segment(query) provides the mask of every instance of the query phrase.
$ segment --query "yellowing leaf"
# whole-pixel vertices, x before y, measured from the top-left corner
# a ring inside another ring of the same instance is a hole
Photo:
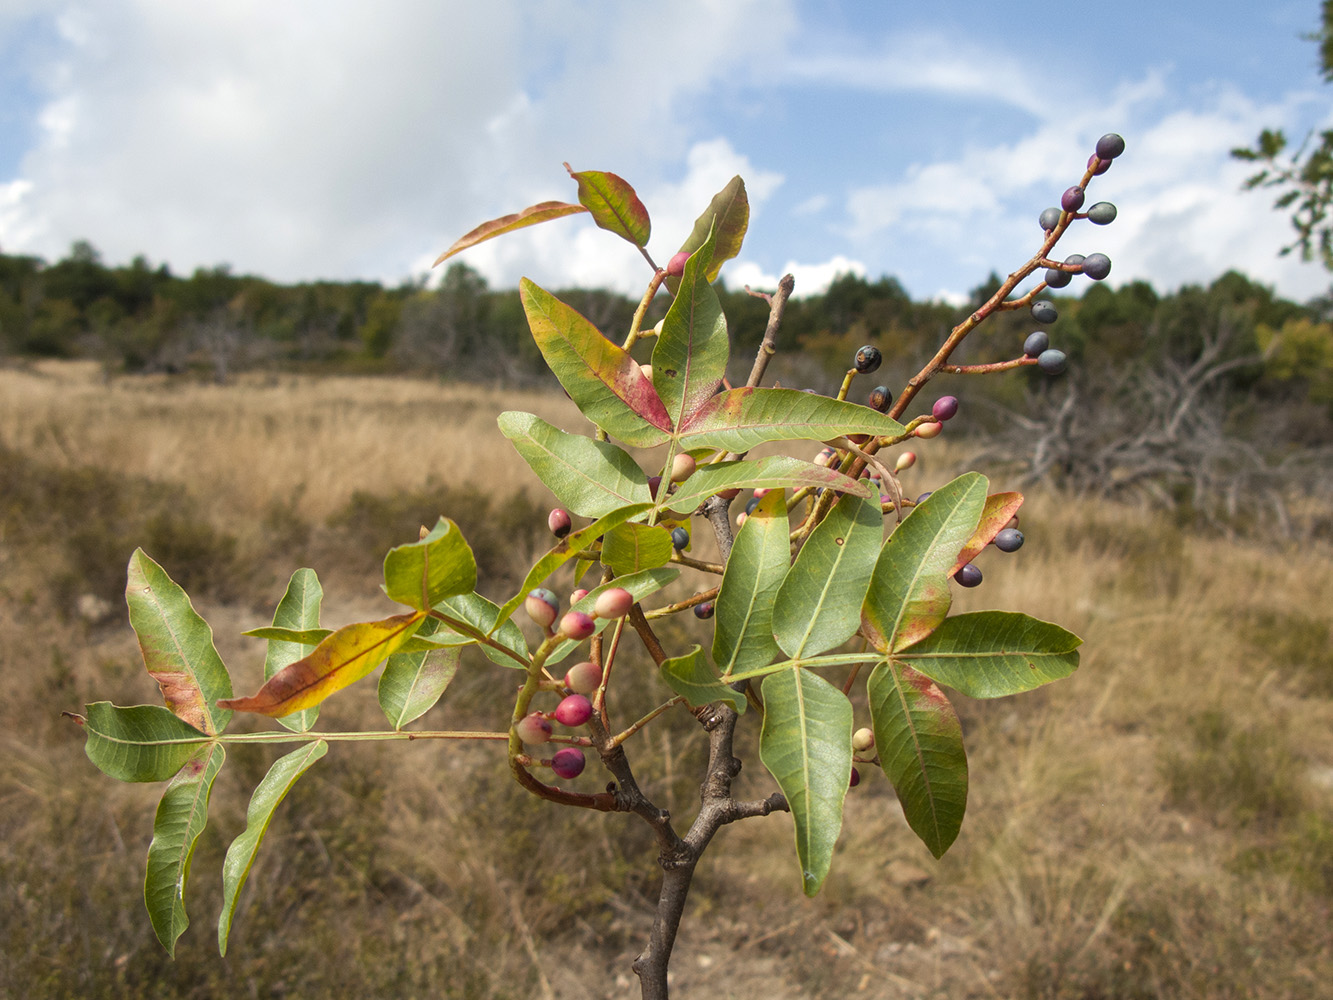
[[[426,616],[426,612],[415,612],[374,622],[352,624],[339,629],[322,641],[310,655],[289,665],[276,673],[252,697],[229,699],[219,703],[220,707],[264,715],[276,718],[314,706],[339,690],[366,676],[410,639]]]
[[[548,201],[534,205],[515,213],[481,224],[460,238],[436,259],[433,266],[470,247],[500,235],[557,218],[588,211],[584,206],[554,201]]]

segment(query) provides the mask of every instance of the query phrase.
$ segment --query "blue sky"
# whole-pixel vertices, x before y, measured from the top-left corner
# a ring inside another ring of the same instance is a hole
[[[0,249],[59,258],[74,239],[89,238],[112,264],[142,253],[180,273],[219,263],[282,280],[365,277],[394,283],[426,270],[437,253],[476,223],[547,198],[575,198],[561,165],[615,171],[633,183],[654,217],[652,252],[664,262],[715,191],[737,172],[746,179],[754,213],[745,250],[723,273],[731,284],[767,285],[792,269],[799,293],[818,291],[839,271],[896,276],[915,297],[959,297],[993,271],[1007,272],[1036,249],[1037,215],[1077,179],[1099,134],[1120,131],[1129,150],[1088,194],[1120,206],[1115,225],[1075,227],[1058,249],[1112,256],[1112,284],[1144,277],[1164,291],[1237,268],[1299,300],[1329,288],[1321,268],[1276,255],[1290,231],[1267,195],[1239,191],[1247,169],[1226,154],[1272,124],[1299,138],[1312,128],[1333,127],[1333,89],[1318,76],[1315,45],[1300,36],[1316,27],[1318,3],[1140,2],[1095,5],[697,0],[664,3],[491,0],[487,3],[228,0],[225,4],[184,4],[170,0],[0,0]],[[635,293],[648,271],[634,249],[580,221],[564,220],[474,248],[462,258],[502,287],[526,275],[547,286],[604,284]]]

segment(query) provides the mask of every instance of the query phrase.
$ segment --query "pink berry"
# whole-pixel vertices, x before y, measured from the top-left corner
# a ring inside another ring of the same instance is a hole
[[[592,707],[589,699],[582,694],[575,693],[564,698],[558,705],[554,713],[556,720],[563,725],[570,727],[577,727],[586,723],[592,714]]]
[[[572,521],[569,513],[560,507],[551,510],[548,516],[548,526],[554,536],[561,540],[568,535],[572,527]]]
[[[570,596],[570,602],[571,606],[582,600],[589,592],[588,590],[580,588],[572,592]]]
[[[597,628],[593,618],[585,613],[577,611],[570,611],[564,615],[560,622],[559,633],[568,639],[581,640],[585,639],[592,635]]]
[[[551,767],[557,776],[564,779],[571,779],[577,777],[584,769],[586,762],[585,753],[577,747],[566,747],[557,752],[551,760]]]
[[[515,731],[521,741],[526,744],[533,745],[545,743],[550,739],[552,732],[552,724],[548,719],[539,713],[532,713],[515,724]]]
[[[596,600],[594,610],[596,617],[607,619],[614,619],[623,618],[630,610],[634,602],[633,594],[623,588],[614,587],[600,593]]]
[[[671,482],[679,483],[689,478],[694,472],[696,468],[696,460],[687,453],[678,453],[673,460],[670,477]]]
[[[682,276],[687,262],[690,256],[690,252],[682,250],[673,255],[667,263],[666,270],[667,274],[674,277],[678,277]]]
[[[589,695],[596,691],[601,682],[602,676],[602,670],[598,665],[590,661],[583,661],[572,666],[567,672],[564,679],[565,686],[574,692],[584,695]]]
[[[923,423],[915,428],[914,435],[919,438],[927,439],[936,437],[942,432],[943,424],[937,421]]]
[[[874,747],[875,743],[873,731],[866,726],[854,732],[852,739],[852,745],[854,750],[862,752],[869,750]]]
[[[895,472],[901,472],[911,467],[915,464],[917,456],[913,451],[907,451],[900,454],[895,464]]]
[[[526,597],[524,606],[526,611],[532,620],[542,628],[549,628],[555,620],[559,612],[559,600],[553,592],[545,588],[535,588]]]

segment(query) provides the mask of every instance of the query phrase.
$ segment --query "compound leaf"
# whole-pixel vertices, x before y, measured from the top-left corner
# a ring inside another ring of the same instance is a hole
[[[795,838],[804,891],[813,897],[829,872],[834,845],[840,831],[844,799],[849,786],[852,757],[851,741],[853,718],[852,704],[840,690],[809,670],[793,669],[767,675],[760,686],[765,707],[760,739],[760,757],[786,797],[795,825]]]
[[[938,686],[911,668],[882,660],[871,673],[867,687],[876,747],[882,767],[895,789],[909,825],[936,858],[941,857],[957,837],[965,812],[968,783],[968,769],[959,717]]]
[[[148,850],[144,891],[145,902],[155,934],[169,955],[174,956],[175,942],[188,926],[185,897],[192,857],[197,841],[207,822],[207,811],[213,783],[225,760],[225,751],[221,744],[214,744],[207,750],[189,759],[166,788],[155,814],[153,837]]]
[[[213,631],[193,607],[186,593],[141,549],[136,549],[129,561],[125,591],[131,625],[135,631],[146,668],[159,686],[168,709],[194,728],[211,735],[222,733],[232,714],[216,707],[216,701],[232,696],[231,679],[213,643]]]
[[[302,774],[327,753],[328,744],[322,740],[316,740],[276,760],[255,789],[248,806],[246,829],[229,846],[223,864],[223,883],[224,899],[218,922],[218,945],[220,955],[225,957],[229,934],[239,897],[277,807]]]

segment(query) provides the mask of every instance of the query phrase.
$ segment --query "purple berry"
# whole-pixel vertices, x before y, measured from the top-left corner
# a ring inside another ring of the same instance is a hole
[[[688,532],[682,527],[675,527],[671,533],[673,548],[679,551],[684,550],[688,545],[690,540]]]
[[[1100,175],[1105,173],[1109,168],[1110,164],[1110,160],[1101,160],[1095,153],[1090,156],[1087,165],[1089,169],[1093,170],[1094,175]]]
[[[885,412],[889,406],[890,400],[889,389],[885,386],[878,386],[869,393],[868,400],[868,405],[872,408],[880,412]]]
[[[559,703],[554,713],[555,719],[563,725],[571,728],[581,726],[586,723],[592,714],[592,705],[588,698],[578,692],[567,696]]]
[[[1030,334],[1026,339],[1024,343],[1024,354],[1028,357],[1037,357],[1049,347],[1049,337],[1047,333],[1041,329]]]
[[[586,763],[586,757],[582,750],[576,747],[566,747],[557,752],[551,759],[551,766],[555,774],[562,779],[573,779],[583,772]]]
[[[661,483],[661,476],[653,476],[648,479],[648,486],[650,493],[650,497],[655,501],[657,497]]]
[[[861,777],[858,769],[852,766],[850,773],[849,784],[849,788],[853,788],[860,784]]]
[[[1049,349],[1042,352],[1037,359],[1038,367],[1047,374],[1054,375],[1062,373],[1067,368],[1067,357],[1064,352],[1053,349]]]
[[[878,348],[872,345],[865,345],[856,352],[854,360],[854,367],[857,372],[863,374],[872,373],[878,369],[882,362],[882,353]]]
[[[538,625],[544,629],[551,626],[559,612],[559,601],[555,594],[548,589],[539,587],[531,591],[525,599],[525,609],[530,618]]]
[[[602,671],[598,665],[590,661],[583,661],[570,667],[564,678],[565,686],[574,692],[584,695],[592,694],[601,683]]]
[[[1125,149],[1125,141],[1119,134],[1109,133],[1102,136],[1098,141],[1095,148],[1097,157],[1102,160],[1113,160],[1122,154]]]
[[[629,591],[619,587],[614,587],[600,593],[596,599],[594,609],[596,617],[606,619],[614,619],[623,618],[630,610],[634,603],[634,597]]]
[[[1013,552],[1021,548],[1025,540],[1022,532],[1015,528],[1006,527],[996,534],[994,544],[1001,552]]]
[[[1062,288],[1068,285],[1072,279],[1072,273],[1055,268],[1049,268],[1045,271],[1044,278],[1047,287],[1055,289]]]
[[[1053,231],[1059,223],[1062,214],[1060,209],[1055,207],[1050,207],[1042,211],[1039,217],[1039,223],[1042,229],[1048,232]]]
[[[982,581],[982,571],[972,563],[968,563],[961,567],[955,575],[955,579],[961,586],[969,588],[978,586]]]
[[[926,491],[919,495],[916,499],[915,504],[919,505],[932,495],[932,491]]]
[[[1097,225],[1107,225],[1114,221],[1117,216],[1117,209],[1115,205],[1109,202],[1097,202],[1087,210],[1087,219]]]
[[[1111,261],[1105,254],[1095,253],[1086,257],[1083,263],[1083,273],[1093,280],[1100,281],[1107,277],[1111,270]]]
[[[695,617],[701,620],[706,620],[712,618],[714,614],[715,607],[713,602],[705,602],[694,606],[693,611]]]
[[[958,412],[959,404],[957,398],[951,395],[939,398],[932,406],[932,414],[936,420],[941,422],[949,420]]]
[[[1083,205],[1085,196],[1083,187],[1075,185],[1069,188],[1063,193],[1061,200],[1061,206],[1065,212],[1076,213]]]
[[[549,741],[552,733],[552,724],[548,719],[539,713],[532,713],[522,719],[514,725],[515,732],[524,744],[533,745],[538,745]]]
[[[551,510],[548,516],[548,526],[554,536],[561,540],[570,533],[572,526],[572,521],[568,512],[560,507]]]
[[[1052,323],[1058,318],[1058,314],[1053,304],[1047,301],[1040,300],[1033,302],[1030,310],[1032,318],[1039,323]]]
[[[588,638],[596,631],[596,625],[594,619],[585,613],[577,611],[570,611],[561,619],[559,632],[562,636],[578,641]]]

